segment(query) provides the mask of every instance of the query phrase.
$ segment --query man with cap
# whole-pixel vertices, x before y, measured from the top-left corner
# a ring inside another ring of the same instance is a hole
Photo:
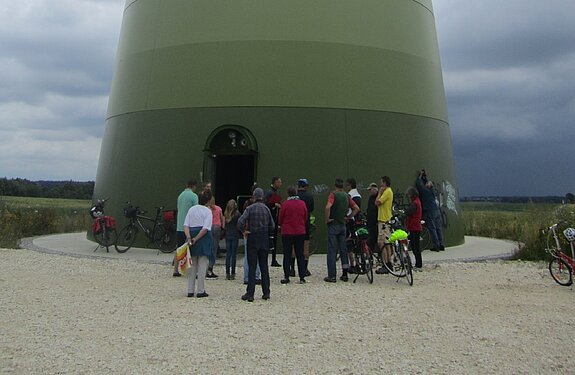
[[[312,195],[307,190],[309,183],[307,179],[303,178],[298,180],[298,193],[299,199],[305,202],[308,213],[308,218],[306,226],[306,234],[304,244],[304,256],[306,268],[306,277],[311,275],[308,269],[309,257],[310,256],[309,252],[311,217],[312,213],[314,209],[314,199]],[[295,275],[295,258],[296,257],[292,256],[292,271],[294,277]]]
[[[246,209],[238,220],[238,228],[247,238],[247,252],[249,269],[247,291],[241,298],[245,301],[254,302],[255,284],[255,275],[258,262],[261,270],[262,289],[263,293],[262,299],[266,300],[270,298],[270,285],[269,270],[267,262],[270,242],[269,238],[275,227],[275,224],[271,213],[269,209],[263,202],[264,193],[261,188],[256,188],[253,192],[254,203],[247,207]]]

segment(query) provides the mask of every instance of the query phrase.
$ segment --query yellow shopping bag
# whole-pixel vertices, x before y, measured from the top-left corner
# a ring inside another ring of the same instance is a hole
[[[176,259],[178,266],[178,272],[182,274],[185,274],[188,268],[190,268],[192,264],[191,259],[188,242],[186,242],[176,250]]]

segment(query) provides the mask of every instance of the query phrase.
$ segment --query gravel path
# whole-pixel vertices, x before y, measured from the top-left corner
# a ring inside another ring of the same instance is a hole
[[[272,300],[261,301],[259,289],[254,304],[239,300],[244,291],[243,281],[207,280],[208,299],[187,298],[185,278],[172,278],[169,266],[120,260],[84,259],[19,250],[0,249],[0,374],[182,374],[201,373],[224,374],[427,374],[434,373],[461,374],[574,373],[575,307],[573,289],[555,285],[543,263],[502,262],[426,265],[423,272],[416,273],[414,287],[389,276],[378,275],[371,286],[363,275],[356,284],[346,283],[327,284],[322,281],[326,266],[313,266],[309,284],[280,285],[281,270],[272,268]]]

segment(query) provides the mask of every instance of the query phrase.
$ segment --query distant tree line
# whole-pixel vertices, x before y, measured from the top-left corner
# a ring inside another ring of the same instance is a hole
[[[541,196],[537,197],[521,196],[491,196],[487,197],[481,196],[464,197],[460,198],[460,202],[491,202],[514,203],[555,203],[559,204],[564,203],[575,203],[574,195],[572,193],[568,193],[564,196]]]
[[[94,186],[94,181],[83,182],[69,181],[32,181],[25,179],[18,178],[14,179],[0,178],[0,195],[11,196],[36,197],[53,198],[80,199],[91,199],[93,194]]]

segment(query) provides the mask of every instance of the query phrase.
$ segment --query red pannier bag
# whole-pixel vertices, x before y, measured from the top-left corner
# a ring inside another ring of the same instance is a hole
[[[105,225],[107,229],[115,229],[116,227],[116,221],[114,217],[110,216],[104,216]]]
[[[92,233],[94,234],[98,234],[102,232],[102,227],[101,229],[100,221],[99,219],[95,219],[92,224]]]
[[[169,223],[174,223],[175,221],[175,211],[173,210],[163,211],[163,216],[164,222]]]

